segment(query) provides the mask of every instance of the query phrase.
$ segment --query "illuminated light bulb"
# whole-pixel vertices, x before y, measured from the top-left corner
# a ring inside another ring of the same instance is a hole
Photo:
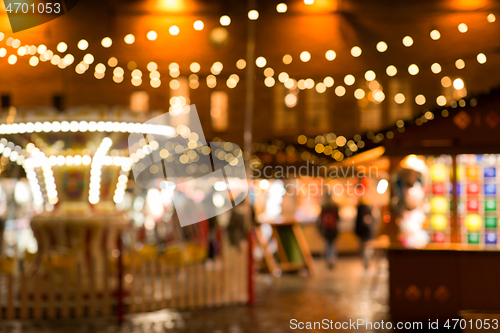
[[[445,76],[441,79],[441,83],[443,87],[450,87],[452,83],[451,79],[447,76]]]
[[[226,15],[222,16],[221,16],[219,21],[222,26],[226,26],[230,25],[231,21],[230,17]]]
[[[280,13],[285,13],[287,10],[287,5],[285,3],[281,3],[276,6],[276,9],[279,14]]]
[[[326,59],[329,61],[333,61],[336,57],[336,52],[332,50],[328,50],[325,55]]]
[[[466,217],[466,223],[467,229],[472,231],[476,231],[480,229],[482,223],[482,219],[480,215],[476,214],[468,214]]]
[[[421,105],[425,104],[426,100],[425,96],[421,94],[420,94],[415,97],[415,102],[417,105]]]
[[[324,81],[323,79],[323,83],[324,83],[326,87],[332,87],[334,84],[334,79],[332,77],[328,76],[329,77],[325,77]]]
[[[314,0],[304,0],[304,4],[306,5],[310,5],[314,4]]]
[[[42,44],[38,46],[37,51],[40,55],[44,54],[47,50],[47,47],[43,44]]]
[[[353,46],[355,47],[351,48],[351,55],[354,57],[359,57],[362,53],[362,51],[360,47],[358,46]]]
[[[279,81],[283,83],[284,83],[289,79],[289,75],[285,72],[281,72],[278,76]]]
[[[319,93],[324,93],[326,91],[326,87],[324,83],[321,82],[316,85],[316,91]]]
[[[477,55],[477,59],[478,63],[483,64],[487,61],[487,59],[485,55],[486,54],[480,53]]]
[[[365,93],[363,89],[356,89],[354,93],[355,98],[359,100],[364,98],[365,97]]]
[[[377,43],[376,47],[377,51],[381,52],[385,52],[388,48],[387,44],[383,41],[381,41]]]
[[[265,69],[264,72],[264,76],[267,77],[272,77],[274,74],[274,70],[271,68],[269,67]]]
[[[302,53],[301,51],[300,57],[301,61],[306,62],[308,62],[311,58],[311,54],[309,52],[305,51],[303,51]]]
[[[402,41],[403,45],[407,47],[409,47],[413,45],[413,39],[409,36],[405,36]]]
[[[386,68],[386,72],[388,76],[395,76],[397,73],[397,68],[393,65],[391,65]]]
[[[436,102],[439,106],[443,106],[446,105],[447,101],[445,96],[441,95],[436,98]]]
[[[275,84],[275,79],[272,77],[266,77],[265,81],[264,79],[264,84],[268,87],[273,87]]]
[[[12,47],[17,49],[18,48],[22,45],[21,44],[20,40],[16,39],[12,42],[12,46],[11,44]]]
[[[494,14],[490,13],[487,17],[487,21],[491,23],[495,22],[496,18]]]
[[[251,20],[257,20],[259,18],[259,14],[257,10],[250,10],[248,13],[248,18]]]
[[[309,78],[305,80],[305,85],[307,89],[312,89],[314,87],[315,83],[313,79]]]
[[[367,81],[371,81],[375,80],[376,76],[375,72],[371,70],[368,70],[365,74],[365,78]]]
[[[38,57],[34,56],[32,56],[29,61],[29,64],[34,67],[35,66],[37,66],[39,62],[39,61]]]
[[[440,39],[441,35],[439,31],[437,30],[432,30],[430,33],[430,35],[431,39],[436,40]]]
[[[381,102],[385,99],[385,95],[382,90],[377,90],[373,92],[373,98],[374,98],[376,102],[380,103]]]
[[[158,65],[154,62],[149,62],[147,65],[147,69],[151,72],[156,71],[158,69]]]
[[[16,63],[17,61],[17,56],[15,55],[10,55],[8,59],[8,63],[12,65]]]
[[[282,59],[283,63],[287,65],[291,63],[293,59],[291,55],[287,54],[285,55],[284,55]]]
[[[462,33],[464,33],[468,31],[468,26],[464,23],[462,23],[458,25],[458,30]]]
[[[108,48],[112,46],[112,39],[110,37],[106,37],[101,40],[101,44],[104,48]]]
[[[337,86],[335,89],[335,94],[340,97],[345,95],[346,91],[346,89],[342,86]]]
[[[83,62],[89,65],[93,63],[94,61],[94,56],[91,54],[86,54],[83,59]]]
[[[22,47],[20,47],[17,52],[19,56],[23,56],[27,54],[27,52],[26,48]]]
[[[387,180],[386,179],[382,179],[378,182],[377,187],[377,193],[381,194],[385,193],[388,188],[389,184]]]
[[[442,69],[439,63],[433,63],[431,66],[431,71],[435,74],[436,74],[440,73]]]
[[[355,77],[353,75],[349,74],[344,77],[344,83],[349,86],[353,85],[355,82]]]
[[[2,57],[2,58],[6,56],[7,54],[7,50],[4,48],[0,48],[0,57]]]
[[[256,63],[257,67],[262,68],[267,64],[267,62],[265,58],[261,56],[256,59]]]
[[[437,231],[445,231],[447,227],[447,219],[445,215],[439,214],[437,215],[432,215],[430,220],[432,228]],[[445,213],[440,211],[442,210],[439,210],[440,213]],[[434,198],[432,200],[436,199],[438,198]]]
[[[135,36],[132,34],[127,34],[124,38],[125,43],[131,45],[129,44],[133,44],[135,41]]]
[[[408,71],[410,75],[417,75],[419,73],[419,69],[417,65],[413,64],[408,67]]]
[[[156,31],[151,30],[153,31],[149,31],[146,36],[148,40],[152,41],[156,40],[158,36],[156,32]]]
[[[394,98],[394,101],[398,104],[403,104],[405,102],[405,98],[404,94],[400,93],[397,93]]]
[[[172,25],[169,29],[169,33],[174,36],[178,35],[180,31],[179,27],[175,25]]]
[[[203,30],[204,26],[204,23],[200,20],[198,20],[194,22],[193,26],[195,30],[199,31]]]
[[[457,69],[462,69],[465,67],[465,63],[464,60],[460,59],[458,59],[457,61],[456,59],[455,65]]]
[[[61,53],[67,52],[66,51],[68,48],[67,44],[64,42],[60,42],[57,46],[57,51]]]
[[[84,39],[83,39],[78,42],[77,47],[81,50],[85,50],[89,47],[89,43]]]
[[[63,58],[64,62],[68,65],[71,65],[74,61],[74,56],[72,54],[68,54]]]
[[[458,78],[453,81],[453,86],[456,90],[460,90],[460,89],[464,88],[464,83],[462,79]]]
[[[246,66],[246,61],[243,59],[239,59],[236,64],[236,67],[241,70],[245,68]]]

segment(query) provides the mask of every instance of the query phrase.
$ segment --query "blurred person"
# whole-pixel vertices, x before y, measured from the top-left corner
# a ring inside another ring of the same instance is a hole
[[[338,221],[339,217],[338,212],[338,208],[337,206],[329,195],[325,195],[323,198],[323,202],[321,208],[321,212],[318,219],[318,226],[320,234],[323,236],[326,242],[325,251],[325,260],[329,269],[333,269],[337,256],[335,248],[335,240],[337,236],[338,232]]]
[[[357,209],[357,214],[355,224],[355,234],[359,237],[361,244],[361,255],[365,269],[368,268],[369,258],[368,251],[366,245],[368,241],[372,238],[373,232],[373,222],[372,209],[367,203],[365,198],[361,197],[358,204]]]

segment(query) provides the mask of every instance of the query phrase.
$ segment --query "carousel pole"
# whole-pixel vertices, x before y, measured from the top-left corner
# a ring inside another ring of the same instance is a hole
[[[246,62],[246,99],[244,125],[244,158],[246,169],[246,176],[250,189],[252,176],[253,176],[250,166],[252,143],[252,126],[254,105],[255,85],[255,21],[248,19],[247,24]],[[248,240],[249,261],[248,262],[248,300],[249,304],[254,304],[254,280],[253,282],[254,268],[252,255],[253,223],[252,205],[249,194],[245,201],[245,224],[250,230]],[[255,0],[248,0],[248,11],[255,9]]]

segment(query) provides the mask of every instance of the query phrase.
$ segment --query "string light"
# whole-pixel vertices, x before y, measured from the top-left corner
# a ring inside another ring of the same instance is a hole
[[[460,59],[458,59],[457,61],[456,59],[455,65],[457,69],[462,69],[465,67],[465,63],[464,60]]]
[[[259,14],[257,10],[250,10],[248,13],[248,18],[251,20],[257,20],[259,18]]]
[[[439,31],[437,30],[432,30],[430,33],[430,35],[431,39],[436,40],[440,39],[441,35]]]
[[[135,36],[132,34],[127,34],[124,38],[125,43],[131,45],[129,44],[133,44],[135,41]]]
[[[439,63],[433,63],[431,66],[431,71],[435,74],[437,74],[441,72],[441,67]]]
[[[195,30],[199,31],[203,30],[204,26],[204,23],[200,20],[198,20],[194,22],[193,26]]]
[[[77,45],[78,49],[82,50],[86,50],[89,46],[89,43],[84,39],[83,39],[79,41]]]
[[[156,32],[152,30],[147,33],[147,39],[151,41],[152,41],[156,40],[158,36]]]
[[[287,10],[287,5],[284,3],[279,3],[276,7],[277,12],[280,13],[285,13]]]
[[[67,52],[66,51],[68,48],[67,44],[65,42],[61,42],[59,43],[58,43],[57,47],[57,51],[61,53]]]
[[[403,45],[407,47],[409,47],[413,45],[413,39],[409,36],[405,36],[402,41]]]
[[[386,70],[387,75],[393,77],[391,76],[395,76],[397,74],[397,70],[395,66],[393,65],[391,65],[387,67]]]
[[[336,52],[332,50],[328,50],[325,55],[326,59],[329,61],[333,61],[336,57]]]
[[[173,36],[177,36],[179,34],[180,30],[178,26],[174,25],[172,25],[169,29],[169,33]]]
[[[231,20],[229,16],[225,15],[224,15],[222,16],[221,16],[219,21],[222,26],[229,26],[231,22]]]
[[[486,54],[480,53],[477,55],[477,59],[478,63],[483,64],[487,61],[487,59],[485,55]]]
[[[458,25],[458,30],[462,33],[464,33],[468,31],[468,26],[464,23],[462,23]]]
[[[309,52],[305,51],[303,51],[302,53],[301,51],[300,57],[301,61],[306,62],[308,62],[311,58],[311,56]]]
[[[354,46],[351,50],[351,55],[354,57],[359,57],[362,53],[362,51],[360,47],[358,46]]]
[[[104,48],[108,48],[112,46],[112,39],[110,37],[106,37],[101,40],[101,44]]]
[[[380,53],[387,51],[388,47],[386,43],[383,41],[381,41],[377,43],[376,47],[377,51],[382,52]]]

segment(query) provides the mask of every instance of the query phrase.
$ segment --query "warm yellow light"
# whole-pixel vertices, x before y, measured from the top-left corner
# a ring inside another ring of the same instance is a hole
[[[86,50],[88,48],[89,44],[85,39],[83,39],[78,42],[77,47],[81,50]]]
[[[394,100],[397,104],[401,104],[405,102],[405,98],[404,94],[400,93],[397,93],[394,98]]]
[[[190,70],[194,73],[198,73],[200,71],[201,67],[199,63],[195,62],[194,62],[190,64]]]
[[[409,74],[413,75],[417,75],[419,71],[419,69],[417,65],[413,64],[409,66],[408,69]]]
[[[90,65],[91,64],[94,62],[94,57],[93,55],[89,53],[90,54],[86,54],[83,59],[83,62]]]
[[[431,71],[435,74],[436,74],[440,73],[442,69],[439,63],[433,63],[431,66]]]
[[[132,34],[127,34],[124,38],[125,43],[128,44],[133,44],[135,41],[135,36]]]
[[[462,23],[458,25],[458,30],[462,33],[464,33],[468,31],[468,28],[466,24],[464,23]]]
[[[203,30],[204,26],[204,23],[200,20],[198,20],[194,22],[193,26],[195,30],[199,31]]]
[[[284,55],[282,59],[283,63],[287,65],[291,63],[293,59],[291,55],[289,54],[285,54],[287,55]]]
[[[266,77],[265,81],[264,79],[264,84],[268,87],[273,87],[275,84],[275,79],[272,77]]]
[[[29,64],[34,67],[35,66],[37,66],[39,62],[39,61],[38,57],[34,56],[32,56],[29,61]]]
[[[108,60],[108,66],[112,67],[116,67],[118,64],[118,60],[116,59],[118,58],[112,57]]]
[[[375,72],[371,70],[368,70],[365,74],[365,78],[367,81],[371,81],[375,80],[376,76]]]
[[[259,18],[259,14],[257,10],[250,10],[248,13],[248,18],[251,20],[257,20]]]
[[[236,64],[236,67],[241,70],[245,68],[246,66],[246,61],[243,59],[239,59]]]
[[[324,83],[321,82],[316,85],[316,91],[319,93],[324,93],[326,91],[326,87]]]
[[[355,98],[359,100],[364,98],[365,94],[364,90],[362,89],[356,89],[354,93]]]
[[[261,56],[256,59],[256,63],[257,67],[262,68],[265,66],[266,66],[267,62],[265,58]]]
[[[425,96],[421,94],[420,94],[415,97],[415,101],[417,105],[421,105],[425,104],[426,100]]]
[[[355,82],[355,77],[353,75],[349,74],[344,77],[344,83],[349,86],[353,85]]]
[[[333,61],[336,57],[336,52],[332,50],[328,50],[325,55],[326,59],[329,61]]]
[[[387,44],[383,41],[381,41],[377,43],[376,48],[379,52],[385,52],[388,48]]]
[[[477,59],[478,63],[483,64],[487,61],[487,59],[484,53],[480,53],[477,55]]]
[[[440,164],[436,164],[431,167],[431,177],[434,183],[435,182],[439,182],[437,183],[443,182],[446,180],[447,174],[445,166]]]
[[[362,51],[360,47],[358,46],[354,46],[351,50],[351,55],[354,57],[359,57],[362,53]]]
[[[112,39],[110,37],[106,37],[102,39],[101,44],[104,48],[108,48],[112,46]]]
[[[458,59],[457,61],[456,59],[455,65],[457,68],[458,69],[463,69],[465,67],[465,63],[464,60],[460,59]]]
[[[287,10],[287,5],[285,3],[281,3],[276,6],[276,9],[279,14],[280,13],[285,13]]]
[[[462,79],[458,78],[453,81],[453,87],[457,90],[463,89],[464,87],[464,81]]]
[[[179,27],[175,25],[172,25],[169,29],[169,33],[174,36],[178,35],[180,31]]]
[[[487,21],[491,23],[495,22],[496,18],[494,14],[490,13],[487,17]]]
[[[304,4],[309,5],[310,5],[314,4],[314,0],[304,0]]]
[[[397,68],[393,65],[391,65],[386,68],[386,72],[388,76],[395,76],[397,73]]]
[[[183,7],[183,5],[182,0],[161,0],[161,4],[164,9],[171,11],[177,11],[182,9]]]
[[[66,51],[68,48],[67,44],[64,42],[60,42],[57,46],[57,51],[61,53],[67,52]]]
[[[470,214],[466,216],[466,225],[468,230],[472,231],[476,231],[480,229],[482,222],[482,221],[481,217],[477,214]]]
[[[432,30],[430,33],[430,35],[431,39],[436,40],[438,40],[441,36],[439,31],[437,30]]]
[[[324,78],[323,83],[324,83],[326,87],[332,87],[334,84],[334,79],[331,77],[329,76]]]
[[[446,105],[447,101],[445,96],[441,95],[436,98],[436,102],[439,106],[443,106]]]
[[[302,53],[301,51],[300,57],[301,61],[306,62],[308,62],[311,58],[311,54],[309,52],[305,51],[303,51]]]
[[[224,15],[220,17],[220,23],[222,26],[226,26],[230,25],[231,21],[230,17],[226,15]]]
[[[413,39],[409,36],[405,36],[402,41],[403,45],[407,47],[409,47],[413,45]]]
[[[156,40],[158,36],[156,32],[152,30],[147,33],[147,39],[151,41],[152,41]]]
[[[337,86],[335,89],[335,94],[340,97],[345,95],[346,91],[346,89],[342,86]]]
[[[17,61],[17,56],[15,55],[10,55],[8,59],[8,63],[12,65],[16,63]]]
[[[444,76],[441,80],[441,82],[442,86],[446,88],[446,87],[450,87],[452,83],[451,79],[447,76]]]

